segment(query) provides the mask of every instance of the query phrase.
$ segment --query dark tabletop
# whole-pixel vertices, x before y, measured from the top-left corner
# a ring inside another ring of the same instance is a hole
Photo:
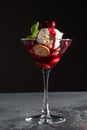
[[[51,112],[55,112],[56,114],[61,113],[65,116],[66,120],[65,122],[56,124],[49,124],[51,125],[45,124],[41,125],[29,123],[25,122],[25,117],[28,115],[36,115],[40,113],[42,108],[43,98],[43,93],[11,93],[5,94],[7,93],[0,94],[0,130],[87,130],[87,92],[52,92],[54,93],[49,92],[49,107]]]

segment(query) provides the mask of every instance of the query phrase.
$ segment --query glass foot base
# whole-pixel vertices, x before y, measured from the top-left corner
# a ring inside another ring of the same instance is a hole
[[[37,115],[39,116],[34,116],[26,118],[25,120],[30,123],[41,124],[48,124],[61,123],[65,122],[66,120],[64,117],[60,116],[51,115],[49,116],[45,116]]]

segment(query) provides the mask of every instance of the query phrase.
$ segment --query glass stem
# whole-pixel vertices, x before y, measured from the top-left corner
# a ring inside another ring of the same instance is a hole
[[[46,117],[50,115],[49,110],[48,97],[48,83],[49,77],[50,69],[42,69],[43,76],[44,88],[44,95],[43,102],[42,115],[41,117]]]

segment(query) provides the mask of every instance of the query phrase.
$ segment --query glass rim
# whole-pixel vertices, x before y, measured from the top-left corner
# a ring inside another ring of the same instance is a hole
[[[36,39],[31,39],[33,38],[29,39],[31,38],[21,38],[21,41],[30,41],[28,40],[36,41]],[[61,39],[56,39],[62,41],[64,40],[73,42],[72,41],[74,40],[70,38],[63,38]]]

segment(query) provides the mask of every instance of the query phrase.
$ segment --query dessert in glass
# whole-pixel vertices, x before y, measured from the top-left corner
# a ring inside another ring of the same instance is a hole
[[[61,58],[66,51],[68,49],[72,42],[72,39],[64,39],[62,38],[64,34],[57,29],[56,26],[56,22],[54,21],[45,21],[41,23],[40,22],[36,22],[31,28],[31,35],[29,35],[25,38],[21,38],[23,45],[34,60],[36,65],[41,69],[43,76],[43,85],[44,89],[43,104],[42,110],[40,115],[32,116],[28,117],[27,116],[25,120],[28,122],[30,122],[39,124],[48,123],[46,124],[60,123],[64,122],[66,120],[65,117],[64,117],[57,115],[51,114],[50,112],[48,100],[48,88],[49,76],[50,72],[55,65],[59,62]]]

